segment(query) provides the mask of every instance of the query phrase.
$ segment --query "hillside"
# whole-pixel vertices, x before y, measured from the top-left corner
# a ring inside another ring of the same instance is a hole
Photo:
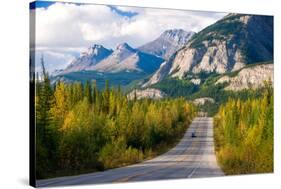
[[[202,72],[211,73],[216,73],[221,74],[241,69],[243,67],[249,64],[253,64],[257,62],[269,61],[273,59],[273,17],[269,16],[246,15],[242,14],[229,14],[229,15],[211,25],[194,35],[186,45],[172,56],[170,60],[162,64],[160,67],[151,78],[144,86],[152,85],[162,80],[166,77],[183,78],[188,77],[188,75],[198,74]]]
[[[274,65],[272,64],[263,64],[254,66],[244,68],[238,71],[234,76],[228,75],[224,76],[220,78],[216,81],[216,84],[225,83],[227,83],[227,87],[225,87],[225,90],[240,91],[238,90],[249,89],[256,89],[262,86],[263,86],[265,81],[269,81],[274,82],[274,76],[273,78],[274,70]]]

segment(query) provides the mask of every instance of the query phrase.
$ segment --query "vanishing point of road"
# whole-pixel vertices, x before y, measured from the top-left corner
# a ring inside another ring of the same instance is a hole
[[[167,152],[150,160],[144,161],[144,162],[128,166],[105,171],[79,175],[77,176],[70,176],[36,181],[37,187],[52,186],[59,186],[87,184],[95,184],[108,183],[121,182],[142,181],[157,180],[172,179],[187,178],[210,177],[220,176],[224,175],[217,163],[214,151],[213,126],[213,119],[209,117],[196,117],[193,121],[189,128],[186,132],[184,136],[176,146]],[[196,132],[196,137],[191,137],[192,132]]]

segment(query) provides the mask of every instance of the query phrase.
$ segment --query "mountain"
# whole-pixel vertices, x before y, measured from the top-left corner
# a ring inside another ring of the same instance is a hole
[[[191,31],[189,32],[185,31],[181,29],[170,29],[172,30],[167,30],[162,33],[158,38],[138,48],[140,51],[155,55],[159,57],[161,57],[167,60],[173,54],[179,49],[185,45],[188,41],[195,33]]]
[[[114,52],[106,58],[98,63],[98,64],[87,67],[86,70],[92,70],[102,72],[106,72],[115,73],[125,71],[129,72],[134,71],[142,72],[147,73],[152,73],[158,69],[160,65],[163,61],[163,59],[150,54],[145,53],[135,49],[131,47],[126,43],[121,43],[123,44],[119,44]]]
[[[273,76],[274,70],[274,66],[271,62],[267,64],[254,65],[252,66],[243,68],[237,72],[234,76],[229,75],[223,76],[217,80],[215,84],[217,85],[221,83],[225,83],[228,85],[223,89],[227,90],[238,91],[251,88],[254,89],[259,88],[259,87],[264,85],[264,82],[270,80],[273,84],[274,80]]]
[[[192,37],[188,43],[171,57],[169,61],[164,62],[147,83],[142,86],[148,86],[156,83],[168,76],[181,79],[186,77],[189,75],[199,74],[203,72],[208,73],[216,73],[221,74],[238,70],[247,65],[265,61],[273,60],[273,17],[271,16],[248,15],[242,14],[229,14],[220,20],[204,29]]]
[[[87,69],[87,68],[97,64],[97,63],[101,61],[110,55],[113,51],[108,49],[107,49],[101,45],[98,45],[96,44],[91,47],[89,47],[86,51],[81,53],[80,57],[76,58],[68,67],[61,72],[59,73],[67,73],[81,71]]]
[[[97,81],[98,88],[104,88],[106,81],[110,81],[111,86],[121,86],[123,87],[128,86],[134,82],[145,79],[151,74],[156,71],[164,60],[163,59],[150,54],[145,53],[131,47],[127,43],[123,43],[118,45],[114,51],[107,49],[100,45],[95,45],[84,52],[69,66],[64,70],[60,70],[55,74],[53,74],[51,79],[53,84],[59,81],[72,82],[79,81],[84,82],[93,80]]]

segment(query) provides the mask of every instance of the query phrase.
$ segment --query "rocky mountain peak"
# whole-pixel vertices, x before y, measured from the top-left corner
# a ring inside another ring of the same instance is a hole
[[[120,43],[122,44],[118,44],[115,51],[113,53],[113,57],[115,57],[115,59],[119,62],[123,61],[125,59],[133,54],[135,54],[137,51],[130,46],[126,43]]]
[[[74,59],[68,67],[60,73],[78,72],[76,71],[79,71],[84,70],[91,66],[95,65],[107,57],[113,52],[111,49],[107,49],[101,45],[97,44],[94,44],[94,45],[88,48],[83,52],[82,52],[78,58]]]
[[[121,43],[116,46],[116,51],[125,51],[123,50],[131,51],[135,51],[135,49],[134,49],[126,43]]]
[[[87,49],[87,50],[81,53],[80,57],[83,56],[95,56],[106,51],[106,52],[111,51],[113,50],[109,50],[105,48],[101,45],[97,44],[94,44],[94,45],[88,48]]]
[[[167,60],[179,49],[185,45],[191,38],[193,36],[194,32],[190,31],[186,31],[182,29],[170,29],[165,31],[159,36],[159,37],[152,41],[138,48],[140,51],[144,52],[161,57]]]
[[[168,40],[174,43],[176,43],[180,45],[183,45],[187,43],[190,38],[195,32],[189,31],[191,32],[188,32],[182,29],[171,29],[164,31],[160,36],[160,38],[162,38],[166,40]]]

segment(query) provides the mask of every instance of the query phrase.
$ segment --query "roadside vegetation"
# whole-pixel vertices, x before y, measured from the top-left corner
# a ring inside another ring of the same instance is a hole
[[[239,174],[256,173],[273,172],[273,90],[271,82],[267,82],[263,88],[258,92],[263,94],[259,97],[250,96],[246,99],[234,99],[230,98],[226,103],[220,106],[219,110],[214,119],[215,146],[217,158],[223,170],[227,174]]]
[[[50,80],[44,68],[44,64],[42,61],[43,73],[42,79],[36,78],[36,95],[35,99],[36,117],[36,173],[37,179],[49,178],[66,175],[71,175],[108,169],[127,165],[139,162],[145,159],[153,157],[166,150],[173,145],[180,139],[195,115],[196,111],[195,107],[183,98],[156,100],[142,99],[144,100],[129,100],[122,92],[120,88],[110,88],[108,81],[107,81],[103,90],[98,90],[96,82],[74,83],[68,83],[59,82],[54,86],[50,85]]]

